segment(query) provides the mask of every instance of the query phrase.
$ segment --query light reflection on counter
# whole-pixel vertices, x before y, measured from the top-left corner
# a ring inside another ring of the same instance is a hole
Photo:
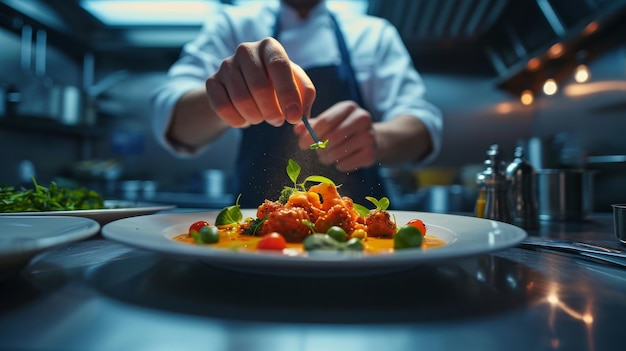
[[[581,321],[584,324],[587,336],[587,343],[588,341],[587,350],[594,350],[594,344],[592,330],[594,318],[591,309],[590,303],[586,306],[586,311],[582,312],[577,311],[559,298],[558,287],[555,283],[548,288],[548,292],[544,301],[550,305],[550,312],[548,324],[554,336],[553,340],[551,342],[553,348],[557,350],[560,346],[560,340],[557,336],[556,325],[555,321],[559,310],[563,312],[575,320]]]

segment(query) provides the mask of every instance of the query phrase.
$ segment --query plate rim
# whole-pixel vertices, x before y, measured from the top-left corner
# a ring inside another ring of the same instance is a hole
[[[432,218],[444,220],[455,219],[462,222],[467,221],[484,225],[507,233],[511,237],[507,240],[498,240],[489,247],[472,247],[468,250],[457,250],[458,246],[464,244],[463,234],[459,235],[452,229],[452,233],[457,234],[457,240],[442,247],[427,250],[413,249],[397,251],[392,254],[369,255],[317,254],[302,256],[290,256],[282,254],[274,254],[266,252],[233,252],[223,249],[191,245],[183,243],[177,243],[165,235],[165,227],[156,233],[148,234],[160,239],[138,243],[132,236],[128,238],[118,231],[127,225],[131,226],[135,225],[134,232],[143,235],[142,228],[138,227],[145,221],[151,221],[155,222],[166,218],[183,221],[189,221],[193,219],[207,219],[215,215],[220,211],[214,210],[205,211],[174,213],[165,213],[125,218],[113,221],[103,226],[101,232],[103,237],[142,249],[146,249],[166,254],[200,259],[209,263],[218,264],[232,264],[236,266],[257,265],[259,269],[265,268],[278,269],[286,263],[291,263],[289,269],[305,269],[326,270],[334,268],[353,269],[357,267],[386,267],[407,264],[418,265],[448,259],[453,259],[487,253],[514,246],[523,240],[527,236],[527,232],[522,228],[506,223],[492,220],[461,215],[411,211],[389,211],[392,215],[412,216],[416,218],[428,218],[432,223]],[[244,213],[255,210],[251,209],[241,209]],[[173,224],[169,227],[183,225],[183,223]],[[193,222],[185,222],[188,226]]]
[[[21,216],[73,216],[80,217],[80,215],[87,215],[108,214],[118,212],[158,211],[176,208],[178,206],[171,204],[162,204],[146,202],[136,202],[139,206],[133,207],[111,208],[80,210],[67,210],[45,211],[21,212],[0,212],[0,216],[10,216],[14,215]],[[134,201],[118,200],[105,200],[105,203],[113,201],[116,202],[132,203]]]
[[[0,217],[0,225],[7,221],[14,220],[20,220],[28,222],[39,221],[62,221],[69,227],[81,226],[81,228],[68,228],[59,233],[52,235],[47,234],[42,237],[33,239],[29,238],[25,240],[12,243],[4,243],[0,249],[0,262],[11,257],[22,255],[33,254],[60,245],[89,238],[96,235],[101,229],[101,225],[96,221],[90,218],[75,216],[35,216],[15,215],[13,216],[4,216]]]

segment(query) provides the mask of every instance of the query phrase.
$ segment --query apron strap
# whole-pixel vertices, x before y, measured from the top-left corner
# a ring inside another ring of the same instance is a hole
[[[341,61],[339,65],[339,73],[342,77],[340,78],[345,78],[349,85],[351,99],[359,105],[359,106],[364,107],[364,102],[356,79],[356,75],[351,63],[351,56],[349,52],[343,35],[338,22],[335,16],[330,10],[328,13],[333,24],[333,28],[341,57]],[[277,40],[282,28],[280,21],[279,14],[277,14],[273,30],[272,37]]]

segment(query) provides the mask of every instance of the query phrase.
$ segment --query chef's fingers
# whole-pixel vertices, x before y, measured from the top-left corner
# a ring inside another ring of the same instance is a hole
[[[265,120],[269,123],[275,126],[283,125],[285,119],[281,110],[272,82],[265,69],[265,64],[262,60],[260,49],[261,43],[240,44],[235,54],[235,60],[239,63],[240,69],[240,74],[244,81],[244,86],[240,88],[248,92],[256,105],[260,114],[261,121]],[[254,116],[255,124],[259,123],[256,116]]]
[[[211,107],[219,117],[232,127],[239,128],[245,127],[249,125],[248,121],[242,116],[232,103],[229,95],[227,89],[217,75],[215,75],[208,78],[205,83],[206,93]]]
[[[312,106],[316,97],[316,89],[313,83],[309,77],[303,69],[299,66],[293,63],[292,64],[292,69],[300,94],[301,102],[302,104],[303,116],[311,117],[311,112]]]
[[[320,140],[329,140],[329,147],[331,143],[341,142],[341,139],[345,139],[345,135],[341,134],[346,132],[338,129],[342,122],[346,120],[352,114],[356,112],[363,113],[369,116],[367,112],[359,107],[354,101],[343,101],[333,105],[318,116],[310,120],[310,124],[317,134]],[[304,125],[301,123],[294,126],[294,132],[299,138],[299,147],[306,150],[313,141],[310,137]],[[349,120],[345,128],[350,128]],[[350,132],[356,132],[354,130]]]
[[[346,153],[347,156],[337,160],[335,163],[335,166],[338,171],[344,172],[348,172],[364,168],[369,167],[374,164],[375,160],[375,154],[372,148],[360,148],[359,149],[349,150]]]
[[[243,71],[239,64],[235,61],[232,65],[233,66],[227,79],[222,80],[222,83],[225,87],[233,106],[246,121],[251,124],[258,124],[264,121],[264,117],[250,91]]]
[[[366,155],[369,158],[357,161],[358,166],[365,166],[374,161],[375,153],[375,142],[372,119],[370,114],[364,110],[359,108],[353,110],[348,116],[341,120],[334,128],[323,136],[329,140],[327,148],[318,152],[319,161],[325,164],[336,163],[350,157],[358,150],[361,156]]]
[[[301,118],[303,114],[303,110],[298,85],[295,80],[292,69],[292,65],[287,54],[282,46],[274,38],[266,38],[261,41],[259,51],[264,64],[265,69],[275,91],[278,103],[283,113],[284,118],[290,123],[297,123]]]

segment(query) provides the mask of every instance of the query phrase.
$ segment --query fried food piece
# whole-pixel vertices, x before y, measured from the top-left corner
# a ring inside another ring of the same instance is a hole
[[[349,234],[353,232],[355,228],[356,222],[353,215],[348,208],[344,205],[340,204],[336,204],[331,208],[327,211],[325,215],[321,217],[315,222],[314,227],[315,231],[319,233],[326,233],[328,229],[332,226],[338,226],[345,230]]]
[[[267,220],[263,224],[263,233],[277,232],[283,235],[287,242],[296,243],[302,242],[305,238],[311,234],[311,229],[304,224],[303,225],[302,220],[310,220],[309,216],[303,208],[297,207],[290,208],[280,208],[270,213]]]
[[[340,204],[345,205],[345,204],[338,192],[336,186],[330,184],[324,183],[320,183],[320,184],[309,187],[309,192],[313,192],[318,193],[321,197],[321,208],[323,211],[327,211],[336,204]]]
[[[323,215],[324,213],[321,208],[320,195],[314,192],[298,192],[291,195],[285,205],[285,208],[293,208],[297,207],[302,208],[306,211],[312,223],[315,223],[319,217]]]
[[[284,207],[280,202],[276,201],[265,200],[263,204],[259,205],[257,209],[257,218],[263,218],[280,208]]]
[[[375,210],[369,213],[366,218],[367,234],[371,237],[393,237],[396,232],[396,224],[390,219],[390,214],[386,211]]]

